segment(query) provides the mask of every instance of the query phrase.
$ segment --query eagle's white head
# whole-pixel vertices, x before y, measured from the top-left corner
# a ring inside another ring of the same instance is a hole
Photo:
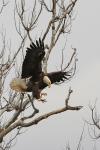
[[[43,81],[43,82],[47,84],[50,89],[51,86],[51,82],[48,76],[44,76]]]

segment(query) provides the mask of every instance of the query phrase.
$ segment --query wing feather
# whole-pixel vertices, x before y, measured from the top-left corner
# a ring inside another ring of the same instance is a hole
[[[52,72],[47,74],[47,75],[49,78],[51,82],[51,84],[54,84],[55,82],[55,84],[64,82],[65,81],[69,79],[70,75],[68,72],[58,71],[56,72]],[[40,86],[41,89],[45,88],[47,86],[43,81]]]
[[[69,76],[71,76],[67,73],[69,72],[58,71],[56,72],[52,72],[47,74],[51,81],[51,83],[55,83],[64,82],[66,79],[67,81]]]
[[[31,76],[33,76],[41,72],[42,72],[42,64],[41,62],[45,54],[44,48],[44,44],[39,37],[39,41],[36,41],[36,44],[32,42],[30,45],[30,48],[27,48],[26,53],[26,55],[22,65],[22,78],[27,78]]]

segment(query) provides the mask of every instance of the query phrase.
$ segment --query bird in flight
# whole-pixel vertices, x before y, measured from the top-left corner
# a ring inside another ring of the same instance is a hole
[[[50,84],[64,82],[66,79],[67,81],[69,76],[68,72],[62,71],[57,71],[48,73],[44,73],[42,70],[42,62],[45,55],[45,53],[44,42],[39,38],[38,42],[36,39],[36,43],[31,43],[29,48],[27,48],[26,53],[26,55],[22,65],[22,71],[21,78],[16,78],[11,81],[10,85],[11,89],[15,90],[17,92],[32,92],[33,96],[33,98],[35,98],[41,101],[42,101],[42,96],[45,95],[46,95],[46,93],[42,93],[41,91],[48,86],[49,87],[52,85]]]

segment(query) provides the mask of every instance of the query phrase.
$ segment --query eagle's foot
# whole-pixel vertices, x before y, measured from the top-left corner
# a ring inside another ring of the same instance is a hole
[[[44,97],[47,96],[47,93],[41,93],[40,95],[40,99],[43,99],[44,101]]]
[[[45,96],[47,96],[47,93],[42,93],[41,92],[40,97]]]
[[[40,93],[40,98],[36,100],[43,102],[43,103],[48,101],[45,100],[47,99],[43,99],[43,96],[47,96],[47,93]]]
[[[45,100],[47,99],[37,99],[38,101],[43,103],[48,101]]]

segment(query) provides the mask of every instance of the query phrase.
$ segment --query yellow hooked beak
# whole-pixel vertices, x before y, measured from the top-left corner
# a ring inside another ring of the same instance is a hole
[[[44,76],[43,81],[43,82],[47,84],[50,89],[51,86],[51,82],[49,78],[47,77],[49,76]]]

